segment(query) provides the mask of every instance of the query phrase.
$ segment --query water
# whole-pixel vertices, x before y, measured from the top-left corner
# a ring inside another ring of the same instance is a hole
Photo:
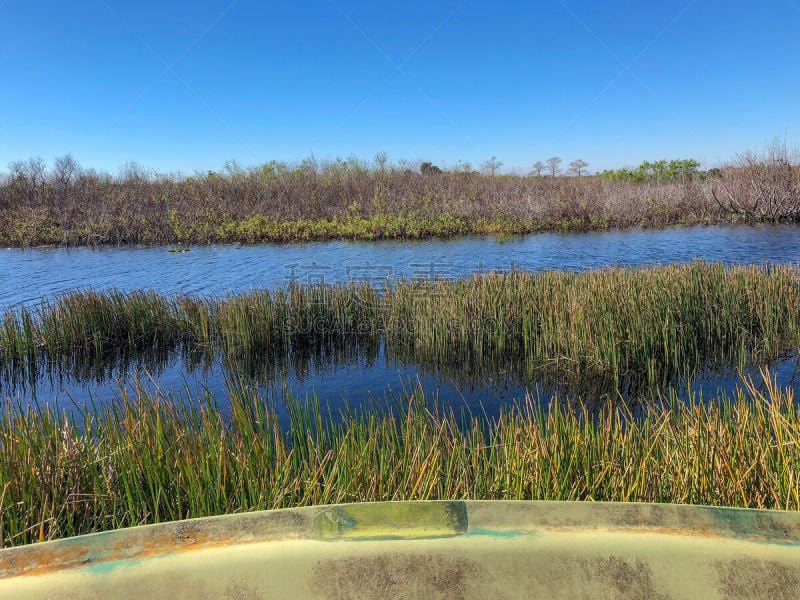
[[[170,252],[168,247],[143,247],[0,250],[0,311],[11,310],[77,289],[149,289],[168,294],[179,293],[218,296],[260,288],[273,289],[293,281],[302,284],[354,280],[376,282],[407,277],[456,278],[479,272],[515,268],[532,271],[548,269],[582,270],[614,266],[639,266],[707,260],[729,264],[800,263],[800,227],[775,227],[699,227],[659,230],[523,236],[502,241],[489,237],[470,237],[451,240],[362,242],[330,242],[295,245],[222,246],[195,247],[189,252]],[[448,373],[389,354],[382,348],[370,356],[341,356],[323,361],[290,359],[278,368],[271,364],[253,374],[252,366],[203,364],[179,354],[49,373],[29,386],[0,382],[0,395],[69,403],[111,398],[139,376],[145,386],[226,396],[226,386],[245,372],[245,382],[279,398],[285,389],[301,397],[314,393],[335,408],[346,401],[352,405],[384,400],[417,384],[442,402],[477,413],[496,414],[500,408],[530,392],[547,396],[554,389],[552,381],[519,381],[500,372],[475,379],[466,373]],[[739,380],[738,374],[710,372],[687,385],[708,394],[733,387]],[[771,365],[781,384],[797,387],[797,359],[793,355]]]
[[[273,288],[295,280],[300,283],[337,282],[352,279],[376,281],[405,277],[460,277],[476,272],[517,268],[534,271],[548,269],[580,270],[614,266],[637,266],[689,262],[694,259],[729,263],[800,263],[800,226],[772,227],[702,227],[572,234],[539,234],[500,241],[490,237],[469,237],[450,240],[310,243],[295,245],[221,246],[192,247],[191,252],[171,253],[167,247],[129,247],[60,249],[0,249],[0,311],[38,302],[41,297],[51,297],[80,288],[152,289],[161,292],[212,295],[216,296],[259,288]]]

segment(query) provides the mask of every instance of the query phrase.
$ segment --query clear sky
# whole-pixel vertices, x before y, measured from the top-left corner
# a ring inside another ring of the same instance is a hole
[[[534,161],[556,155],[587,160],[591,170],[638,164],[643,159],[694,157],[712,165],[748,148],[760,148],[776,136],[800,145],[800,0],[724,0],[632,1],[546,0],[535,2],[461,0],[421,1],[300,0],[278,2],[250,0],[139,1],[107,0],[0,0],[0,170],[11,160],[39,155],[47,159],[70,152],[84,165],[114,172],[128,159],[162,171],[215,169],[231,158],[247,165],[274,159],[292,161],[313,154],[319,158],[353,155],[367,159],[384,150],[392,159],[427,160],[446,166],[463,159],[477,165],[494,155],[509,168],[529,169]]]

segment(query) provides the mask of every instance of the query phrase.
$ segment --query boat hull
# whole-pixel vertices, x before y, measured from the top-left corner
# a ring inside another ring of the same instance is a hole
[[[332,598],[649,598],[771,598],[800,597],[800,513],[674,505],[642,504],[474,501],[351,504],[249,513],[139,527],[8,549],[0,551],[0,599],[68,598],[72,599],[141,598]]]

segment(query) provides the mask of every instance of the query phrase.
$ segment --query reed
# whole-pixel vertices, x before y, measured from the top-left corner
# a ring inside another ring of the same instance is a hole
[[[516,273],[484,276],[462,281],[425,284],[414,282],[398,284],[389,296],[388,340],[412,346],[415,355],[441,364],[470,362],[491,363],[521,356],[512,367],[526,369],[531,373],[543,366],[578,375],[612,375],[615,379],[630,373],[651,374],[659,381],[666,375],[686,376],[699,366],[752,354],[774,356],[787,347],[797,348],[800,278],[794,268],[726,267],[696,262],[690,265],[651,268],[642,270],[612,269],[577,274],[553,271],[539,274]]]
[[[63,413],[49,405],[29,406],[8,402],[0,412],[0,546],[9,546],[129,526],[242,511],[332,503],[412,499],[520,499],[667,502],[800,510],[800,414],[791,389],[779,389],[765,372],[763,385],[748,381],[732,395],[709,399],[693,394],[683,403],[672,394],[632,415],[623,405],[591,411],[582,404],[567,406],[556,399],[546,406],[529,397],[493,420],[441,409],[417,388],[397,398],[394,406],[382,411],[345,411],[333,420],[320,398],[304,401],[287,397],[288,421],[279,419],[275,406],[245,388],[232,389],[223,407],[214,398],[121,390],[117,401]]]
[[[37,363],[72,365],[80,355],[94,365],[116,352],[168,351],[180,348],[213,360],[285,361],[287,356],[329,355],[384,343],[391,358],[412,361],[424,367],[503,370],[528,384],[547,374],[569,379],[601,378],[615,384],[636,379],[656,387],[695,375],[701,369],[744,365],[797,350],[800,319],[800,277],[795,267],[735,266],[697,262],[687,265],[637,269],[608,269],[583,273],[556,272],[486,274],[459,281],[403,281],[381,288],[357,283],[303,287],[295,285],[272,292],[262,291],[219,299],[169,298],[152,293],[78,292],[41,305],[37,311],[22,310],[5,316],[0,325],[0,358],[7,373],[36,370]]]

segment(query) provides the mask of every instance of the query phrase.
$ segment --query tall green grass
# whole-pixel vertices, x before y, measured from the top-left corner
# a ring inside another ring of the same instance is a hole
[[[606,406],[598,412],[561,403],[556,399],[545,407],[529,397],[494,420],[440,409],[419,390],[408,391],[391,410],[367,412],[348,411],[332,420],[319,401],[286,400],[290,419],[281,421],[270,403],[243,388],[233,390],[224,414],[213,398],[149,394],[142,388],[122,393],[117,401],[63,414],[48,405],[26,406],[9,402],[0,411],[0,547],[142,524],[252,510],[331,503],[411,499],[524,499],[667,502],[800,510],[800,412],[790,389],[780,389],[765,375],[763,386],[748,382],[732,395],[708,400],[693,394],[683,403],[673,395],[632,414],[623,406]]]
[[[794,267],[731,266],[698,262],[687,265],[638,269],[609,269],[583,273],[560,272],[487,274],[456,281],[402,281],[381,289],[360,283],[308,287],[292,286],[272,292],[261,291],[220,299],[160,296],[153,293],[79,292],[43,303],[39,309],[7,314],[0,325],[0,358],[6,371],[31,370],[42,360],[50,364],[72,364],[78,356],[97,363],[115,352],[181,348],[210,357],[275,362],[290,354],[297,356],[345,352],[344,348],[373,347],[382,342],[391,356],[444,370],[454,367],[510,373],[529,383],[546,372],[571,380],[598,378],[617,383],[634,379],[657,385],[694,375],[699,369],[729,365],[742,366],[753,358],[772,358],[787,350],[797,350],[800,319],[800,276]]]
[[[431,284],[401,283],[393,289],[389,301],[388,343],[403,342],[418,356],[441,363],[493,363],[511,358],[511,368],[533,371],[545,367],[580,376],[609,374],[615,379],[628,374],[649,374],[660,381],[667,375],[685,376],[701,365],[745,357],[749,355],[774,356],[787,347],[796,348],[800,311],[800,275],[791,267],[732,267],[698,262],[691,265],[659,267],[640,270],[610,269],[577,274],[554,271],[535,274],[518,273],[477,277],[467,280]]]

